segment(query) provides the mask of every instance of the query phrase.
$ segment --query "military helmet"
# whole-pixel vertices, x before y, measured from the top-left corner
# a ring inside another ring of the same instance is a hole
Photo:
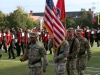
[[[68,33],[70,31],[74,31],[74,29],[75,28],[71,27],[69,28],[68,29]]]
[[[30,32],[30,37],[36,37],[37,35],[37,33],[36,32],[32,32],[31,34]]]
[[[76,33],[82,33],[82,29],[76,29]]]

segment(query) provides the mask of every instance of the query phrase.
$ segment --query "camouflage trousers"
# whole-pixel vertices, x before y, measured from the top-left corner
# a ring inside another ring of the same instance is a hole
[[[66,66],[67,74],[70,75],[76,75],[75,72],[76,67],[76,63],[77,59],[75,58],[73,59],[68,59],[67,62]]]
[[[76,67],[77,67],[78,75],[84,75],[84,71],[86,67],[86,55],[85,54],[78,57]]]
[[[58,63],[55,63],[54,67],[55,66],[56,75],[60,75],[64,74],[64,73],[66,70],[66,62],[62,62]]]
[[[29,70],[29,75],[41,75],[42,71],[41,72],[41,67],[30,67]]]

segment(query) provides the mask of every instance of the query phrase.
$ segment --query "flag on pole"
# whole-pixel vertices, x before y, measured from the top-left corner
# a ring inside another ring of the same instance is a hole
[[[58,16],[58,17],[61,21],[64,20],[65,20],[66,16],[65,8],[65,4],[64,0],[58,0],[57,3],[56,8]]]
[[[100,25],[100,12],[99,14],[100,10],[100,1],[98,0],[98,25]]]
[[[53,35],[53,39],[54,49],[58,49],[60,45],[64,42],[65,38],[65,34],[64,27],[61,22],[56,15],[55,11],[54,7],[55,8],[53,1],[54,0],[46,0],[45,10],[44,15],[44,24],[48,31]]]

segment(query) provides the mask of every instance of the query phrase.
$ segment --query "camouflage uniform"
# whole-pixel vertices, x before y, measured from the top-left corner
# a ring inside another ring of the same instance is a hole
[[[75,75],[76,63],[77,59],[77,55],[79,51],[80,47],[80,46],[79,42],[77,38],[76,37],[73,45],[72,52],[71,54],[70,52],[70,56],[72,57],[68,58],[68,60],[66,66],[67,70],[67,74],[70,75]],[[70,48],[71,48],[72,42],[74,38],[73,36],[73,38],[69,38],[67,39],[69,43]],[[69,50],[70,50],[70,49],[69,48]]]
[[[77,55],[80,49],[80,45],[78,40],[79,39],[75,38],[75,32],[74,28],[70,27],[69,29],[68,27],[67,39],[66,40],[68,41],[69,45],[69,53],[67,57],[68,58],[66,66],[67,74],[70,75],[75,75],[76,63],[77,59]]]
[[[35,44],[30,43],[29,47],[28,45],[26,51],[23,56],[20,60],[23,61],[25,60],[26,56],[28,56],[28,60],[29,60],[28,64],[29,70],[29,75],[41,75],[42,71],[41,72],[42,64],[41,58],[43,57],[43,61],[44,59],[43,64],[43,70],[46,69],[46,68],[48,64],[46,53],[46,52],[45,48],[40,45],[40,44],[36,42]],[[32,37],[33,33],[32,35],[29,37]]]
[[[84,71],[86,67],[86,57],[88,54],[88,59],[92,58],[91,57],[91,54],[90,47],[89,43],[87,39],[83,37],[79,38],[78,39],[80,43],[80,50],[78,54],[77,65],[78,75],[84,75]],[[78,32],[79,31],[81,30],[77,30],[77,34]],[[87,55],[86,53],[87,50]]]
[[[33,62],[38,60],[42,58],[42,56],[44,60],[43,67],[44,68],[46,68],[47,64],[48,64],[46,54],[46,50],[41,46],[37,43],[34,45],[31,44],[29,47],[28,54],[29,61],[28,64],[30,71],[30,75],[40,75],[41,73],[42,61],[39,62],[35,64],[33,64]]]
[[[55,66],[54,64],[55,67],[56,75],[61,75],[65,72],[66,68],[66,63],[67,59],[66,56],[69,52],[69,43],[65,40],[59,48],[58,51],[57,49],[55,53],[56,61],[54,59]]]

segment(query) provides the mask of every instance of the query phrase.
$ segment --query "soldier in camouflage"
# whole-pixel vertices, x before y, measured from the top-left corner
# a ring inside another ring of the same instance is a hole
[[[60,75],[64,74],[64,73],[66,70],[66,62],[67,60],[66,55],[68,55],[69,51],[69,43],[65,40],[58,49],[58,50],[55,51],[54,58],[54,63],[56,74],[56,75]]]
[[[82,36],[81,31],[82,33],[82,29],[77,29],[76,31],[76,35],[80,43],[80,50],[78,54],[77,65],[78,75],[84,75],[84,71],[86,67],[86,57],[88,61],[89,59],[90,61],[91,55],[90,46],[88,40]],[[88,59],[87,57],[88,55]]]
[[[28,55],[28,61],[29,59],[28,65],[30,72],[29,70],[29,75],[41,75],[42,71],[41,72],[42,64],[41,58],[43,57],[44,60],[43,65],[43,72],[46,72],[46,68],[48,64],[46,53],[46,51],[44,47],[43,47],[39,44],[38,44],[36,40],[37,40],[37,33],[30,33],[31,42],[29,46],[27,47],[26,51],[22,57],[21,57],[20,61],[25,61]]]
[[[66,40],[68,40],[69,44],[69,54],[67,56],[68,60],[67,61],[66,67],[67,73],[69,75],[76,75],[75,72],[76,67],[77,55],[80,49],[80,45],[78,40],[79,39],[75,38],[74,33],[74,28],[70,27],[72,28],[68,28],[67,36]]]

